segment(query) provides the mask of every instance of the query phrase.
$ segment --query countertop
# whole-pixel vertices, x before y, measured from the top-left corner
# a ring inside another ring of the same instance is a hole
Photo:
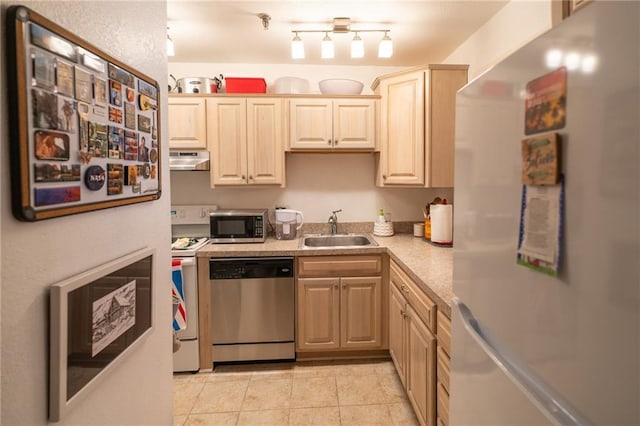
[[[371,235],[380,246],[356,248],[327,248],[319,249],[299,248],[300,240],[280,240],[270,237],[263,243],[235,244],[209,244],[197,251],[197,257],[245,257],[286,256],[341,255],[387,253],[422,289],[437,305],[439,310],[450,317],[451,313],[452,289],[452,248],[436,246],[421,238],[415,237],[411,234],[397,234],[390,237],[382,237]]]

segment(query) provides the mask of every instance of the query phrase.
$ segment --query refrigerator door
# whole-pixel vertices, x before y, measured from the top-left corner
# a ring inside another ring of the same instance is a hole
[[[549,391],[561,397],[587,424],[640,424],[640,314],[640,160],[640,18],[640,2],[592,2],[569,19],[521,49],[462,89],[457,97],[453,291],[489,336]],[[570,67],[567,76],[566,125],[560,130],[565,191],[561,273],[557,279],[516,264],[522,188],[521,179],[521,140],[527,137],[524,132],[524,94],[527,83],[554,70],[545,65],[546,52],[556,48],[565,55],[578,53],[580,58],[595,57],[595,69]],[[465,328],[459,310],[454,306],[452,316],[451,424],[541,424],[552,421],[483,349]]]

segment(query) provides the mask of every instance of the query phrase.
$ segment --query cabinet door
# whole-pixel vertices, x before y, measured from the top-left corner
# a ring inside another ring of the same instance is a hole
[[[405,348],[406,342],[406,324],[405,317],[407,308],[405,299],[395,285],[390,285],[389,326],[389,350],[390,354],[402,383],[406,387],[406,352]]]
[[[406,388],[408,397],[412,404],[421,424],[429,426],[433,425],[435,420],[435,353],[436,341],[433,335],[409,305],[407,315],[407,371]]]
[[[426,119],[425,164],[425,171],[426,187],[454,187],[455,115],[457,90],[467,83],[467,68],[455,69],[450,65],[448,69],[432,69],[427,72],[429,84],[427,90],[429,101],[426,108]]]
[[[342,289],[341,294],[341,313],[340,317],[341,325],[341,347],[353,349],[380,347],[382,338],[381,297],[382,277],[349,277],[340,279]]]
[[[375,149],[375,118],[376,100],[342,99],[335,99],[333,102],[333,140],[335,149]]]
[[[332,118],[332,101],[329,99],[292,99],[290,102],[290,149],[306,149],[321,150],[331,149],[333,145]]]
[[[284,161],[282,99],[253,99],[249,98],[247,102],[247,156],[248,166],[247,171],[249,184],[283,184],[283,167]]]
[[[297,316],[296,339],[298,350],[333,349],[339,347],[340,343],[339,335],[340,331],[339,322],[340,311],[339,307],[340,301],[339,278],[298,278],[297,283]]]
[[[378,184],[382,186],[391,185],[424,185],[424,72],[422,71],[386,79],[380,83],[381,105],[381,141],[380,163]]]
[[[211,170],[211,185],[242,185],[247,183],[247,169],[246,100],[239,98],[212,98],[207,100],[207,131],[212,163]]]
[[[204,98],[182,97],[168,97],[168,120],[169,148],[174,149],[207,149],[206,128],[206,110]]]

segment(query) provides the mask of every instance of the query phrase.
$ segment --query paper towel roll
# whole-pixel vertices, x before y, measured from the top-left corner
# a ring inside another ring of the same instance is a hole
[[[452,212],[453,206],[450,204],[435,204],[430,206],[431,230],[431,241],[440,244],[452,244]]]

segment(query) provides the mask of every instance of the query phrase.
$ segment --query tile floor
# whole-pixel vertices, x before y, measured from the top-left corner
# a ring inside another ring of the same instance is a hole
[[[199,425],[345,425],[418,425],[417,420],[391,360],[350,360],[346,361],[313,361],[227,365],[217,366],[212,373],[174,374],[174,425],[186,426]]]

